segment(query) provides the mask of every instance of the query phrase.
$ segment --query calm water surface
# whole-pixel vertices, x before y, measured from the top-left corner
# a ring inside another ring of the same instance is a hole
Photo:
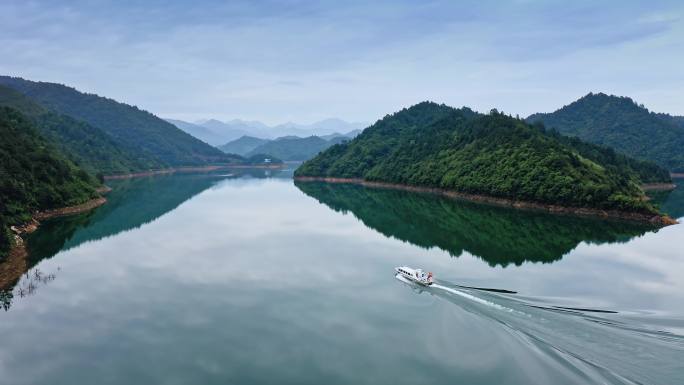
[[[522,212],[443,199],[435,196],[354,186],[293,182],[287,172],[265,176],[263,171],[182,175],[113,181],[108,204],[91,213],[47,222],[30,239],[30,260],[1,262],[0,299],[6,311],[0,311],[0,384],[214,384],[237,383],[344,384],[348,383],[389,384],[572,384],[605,383],[684,384],[684,224],[656,230],[639,225]],[[430,288],[418,288],[393,277],[393,267],[404,264],[434,271],[438,283]],[[678,217],[684,216],[684,192],[678,190],[654,197],[665,210]]]

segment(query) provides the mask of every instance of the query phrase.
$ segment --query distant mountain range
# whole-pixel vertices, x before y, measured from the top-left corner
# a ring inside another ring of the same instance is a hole
[[[327,119],[310,124],[299,124],[290,122],[273,126],[269,126],[257,121],[247,121],[236,119],[225,122],[213,119],[197,121],[193,123],[180,120],[168,119],[166,120],[182,130],[214,146],[220,146],[239,138],[243,136],[247,136],[265,139],[273,139],[286,136],[295,136],[302,137],[317,136],[321,137],[328,136],[338,136],[343,135],[354,136],[369,124],[360,122],[348,122],[338,119]]]
[[[649,160],[674,172],[684,172],[684,117],[652,112],[627,97],[622,97],[600,93],[591,93],[554,112],[534,114],[527,118],[528,123],[541,122],[548,128],[556,129],[563,134],[577,137],[588,142],[611,147],[618,151],[642,160]]]
[[[293,136],[285,136],[271,140],[258,138],[249,136],[243,136],[218,148],[225,152],[248,157],[257,154],[266,154],[282,160],[291,161],[304,161],[309,159],[331,146],[352,139],[358,134],[358,129],[345,135],[335,134],[326,135],[322,137],[316,136],[303,137]]]

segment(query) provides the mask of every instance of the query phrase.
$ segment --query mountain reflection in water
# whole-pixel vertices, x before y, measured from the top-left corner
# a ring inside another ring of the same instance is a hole
[[[296,185],[300,190],[336,211],[345,213],[350,212],[367,226],[385,235],[425,248],[438,247],[456,258],[465,251],[484,260],[491,266],[519,265],[525,262],[536,262],[549,263],[560,259],[582,242],[599,244],[603,243],[624,242],[654,229],[648,226],[635,223],[556,215],[539,212],[518,210],[451,199],[435,195],[396,190],[365,187],[361,185],[295,181]]]
[[[2,383],[27,384],[120,383],[234,383],[347,384],[454,384],[567,384],[610,383],[683,384],[684,336],[684,267],[680,244],[683,226],[668,226],[655,233],[640,226],[511,210],[444,199],[438,196],[340,185],[295,185],[282,170],[263,180],[264,169],[246,173],[225,170],[214,174],[182,174],[111,182],[110,203],[89,214],[46,222],[28,241],[33,253],[9,291],[0,292],[0,318]],[[389,274],[399,265],[417,266],[436,272],[436,285],[428,288],[411,286],[415,294]],[[568,253],[557,263],[522,263],[526,261],[554,261]]]
[[[28,282],[35,273],[41,274],[39,270],[30,270],[41,261],[50,258],[58,253],[78,246],[86,242],[98,240],[140,227],[157,219],[203,191],[228,178],[262,178],[279,177],[282,170],[254,169],[224,169],[212,172],[198,173],[159,175],[148,177],[114,180],[106,181],[113,189],[107,196],[106,204],[90,212],[48,220],[42,223],[36,232],[28,236],[26,245],[29,253],[25,261],[5,260],[0,263],[11,276],[2,277],[0,289],[0,306],[8,310],[15,295],[14,291],[22,291],[18,286],[23,275]],[[290,176],[285,172],[285,178]],[[53,272],[48,276],[53,277]]]
[[[221,181],[230,178],[263,178],[274,177],[280,170],[256,169],[231,169],[205,173],[163,175],[110,181],[106,182],[114,188],[107,196],[107,203],[96,210],[84,214],[47,221],[30,237],[28,243],[30,264],[32,265],[61,251],[70,249],[88,241],[97,240],[139,227],[156,219],[176,208],[184,202]]]
[[[654,191],[647,193],[652,199],[654,203],[658,205],[662,212],[666,213],[673,218],[680,218],[684,217],[684,188],[677,188],[673,190],[661,191]],[[684,186],[684,178],[675,178],[673,181],[676,186]]]

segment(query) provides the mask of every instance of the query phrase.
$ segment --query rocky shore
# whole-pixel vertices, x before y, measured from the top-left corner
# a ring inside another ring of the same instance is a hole
[[[645,223],[660,227],[679,223],[668,216],[628,212],[616,210],[606,210],[590,208],[570,207],[501,198],[483,195],[463,193],[445,189],[413,186],[389,183],[368,181],[363,179],[351,178],[309,177],[294,177],[298,181],[320,181],[330,183],[346,183],[357,184],[370,187],[381,188],[399,189],[408,191],[438,194],[446,197],[502,206],[528,210],[540,210],[555,214],[574,215],[617,219]]]
[[[99,197],[78,205],[70,206],[57,209],[49,210],[44,211],[36,213],[33,218],[38,221],[56,217],[76,214],[84,212],[89,211],[106,203],[107,199],[103,197]]]
[[[0,290],[9,290],[18,282],[21,277],[28,269],[27,258],[28,253],[23,240],[19,235],[15,235],[14,244],[0,265]]]
[[[645,184],[641,185],[641,188],[645,191],[667,191],[675,189],[677,185],[673,183],[648,183],[650,184]]]
[[[26,270],[26,259],[28,254],[25,243],[24,236],[37,230],[40,225],[40,221],[56,217],[71,215],[89,211],[106,203],[106,197],[99,197],[77,205],[50,210],[35,213],[30,221],[18,226],[10,226],[14,239],[14,243],[7,256],[0,266],[0,289],[5,289],[12,286],[21,276]]]

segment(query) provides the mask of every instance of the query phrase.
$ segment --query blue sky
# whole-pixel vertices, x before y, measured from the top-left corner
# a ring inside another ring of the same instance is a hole
[[[586,1],[275,1],[4,1],[0,2],[0,73],[32,79],[57,82],[133,104],[164,117],[192,120],[211,117],[257,119],[271,124],[291,120],[305,123],[332,116],[354,121],[372,121],[408,105],[428,100],[485,111],[494,108],[523,116],[536,112],[552,111],[587,93],[600,91],[631,97],[655,111],[684,114],[684,2]]]

